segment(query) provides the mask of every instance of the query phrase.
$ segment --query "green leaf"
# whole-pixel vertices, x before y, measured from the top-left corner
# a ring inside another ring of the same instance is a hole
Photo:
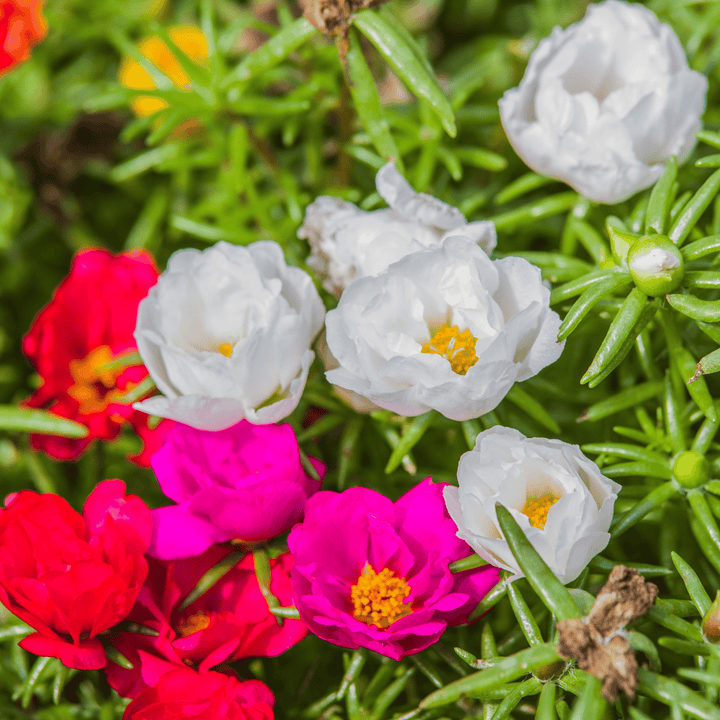
[[[247,553],[243,551],[236,551],[224,558],[204,574],[200,579],[195,587],[182,602],[179,608],[180,612],[191,604],[204,593],[212,587],[239,562],[240,562]]]
[[[591,225],[580,219],[570,215],[568,218],[572,231],[596,264],[600,265],[611,258],[611,252],[600,234]]]
[[[566,212],[575,206],[578,196],[576,192],[561,192],[538,200],[524,206],[490,218],[494,223],[497,230],[508,231],[520,226],[533,224],[542,219]],[[593,268],[585,264],[588,272]]]
[[[628,641],[635,652],[642,652],[646,655],[650,669],[656,672],[660,672],[662,668],[659,653],[654,643],[645,635],[634,630],[627,631]]]
[[[696,372],[688,382],[688,384],[697,380],[704,374],[712,374],[720,371],[720,348],[705,356],[697,363]]]
[[[660,464],[667,464],[667,458],[661,454],[637,445],[622,443],[593,443],[582,445],[581,448],[584,453],[591,453],[598,454],[602,453],[620,457]]]
[[[220,85],[224,89],[235,83],[244,82],[256,75],[273,67],[319,32],[303,16],[290,25],[284,28],[262,45],[243,59],[226,77]]]
[[[437,79],[426,62],[422,62],[422,52],[411,38],[399,31],[398,27],[373,10],[366,9],[359,12],[354,16],[353,24],[373,44],[399,77],[414,94],[427,100],[440,119],[447,133],[452,137],[456,136],[457,130],[453,110],[448,100],[439,85]]]
[[[113,401],[120,404],[130,404],[141,400],[154,390],[157,389],[154,380],[149,375],[143,380],[137,386],[133,387],[124,394],[113,395]]]
[[[557,182],[555,179],[540,175],[533,172],[524,174],[510,183],[497,193],[494,199],[495,206],[505,204],[533,191],[550,184]]]
[[[539,701],[536,709],[535,720],[557,720],[557,715],[555,707],[556,695],[556,685],[552,682],[546,682],[542,687]]]
[[[607,277],[597,280],[584,291],[573,305],[563,320],[558,332],[558,342],[567,338],[577,327],[582,320],[597,303],[601,299],[632,284],[632,279],[629,273],[615,271]]]
[[[508,583],[508,595],[514,613],[529,645],[532,646],[540,645],[544,642],[538,625],[529,608],[518,588],[518,583]]]
[[[498,154],[482,148],[474,147],[462,147],[454,150],[455,155],[459,161],[467,165],[493,172],[498,172],[505,169],[508,163],[504,157]]]
[[[718,170],[705,182],[688,203],[674,222],[668,235],[676,245],[681,246],[690,233],[704,211],[713,200],[720,189],[720,170]]]
[[[367,659],[367,651],[363,648],[358,648],[353,654],[336,695],[337,700],[342,700],[349,687],[359,675]]]
[[[664,577],[673,574],[671,570],[662,566],[623,561],[622,564],[628,567],[636,570],[646,577]],[[617,563],[601,556],[597,556],[590,561],[590,569],[598,570],[604,573],[609,574]]]
[[[89,431],[87,427],[76,422],[59,416],[47,411],[37,409],[21,408],[11,405],[2,405],[0,409],[0,430],[12,432],[21,432],[38,433],[78,439],[87,437]]]
[[[627,257],[630,249],[634,243],[641,237],[633,233],[625,232],[618,229],[610,222],[611,217],[606,219],[606,228],[611,244],[613,257],[623,268],[627,268]]]
[[[588,675],[585,687],[579,699],[573,704],[571,720],[601,720],[605,713],[607,706],[607,702],[602,696],[602,681],[593,675]]]
[[[653,188],[651,192],[645,219],[645,233],[653,231],[659,234],[664,234],[669,213],[674,197],[674,188],[678,170],[678,165],[675,157],[671,156],[662,175]]]
[[[702,300],[693,295],[677,294],[671,294],[666,296],[666,300],[674,309],[692,319],[698,321],[705,323],[716,323],[720,322],[720,300],[710,301]]]
[[[543,560],[529,541],[507,508],[496,503],[497,518],[504,537],[527,580],[538,596],[546,606],[559,620],[581,617],[581,613],[567,590]]]
[[[638,687],[638,692],[660,701],[668,705],[678,703],[684,712],[699,720],[720,720],[720,708],[712,704],[696,693],[690,690],[681,683],[640,667],[638,675],[639,680]]]
[[[370,720],[382,720],[385,716],[386,712],[397,697],[402,693],[415,672],[415,668],[410,668],[376,697],[370,717]]]
[[[427,429],[431,426],[438,414],[434,411],[430,411],[415,418],[405,429],[399,441],[395,446],[387,463],[384,472],[388,474],[394,471],[400,464],[403,458],[422,438]]]
[[[590,272],[576,280],[571,281],[560,286],[552,290],[550,304],[552,305],[557,303],[582,294],[586,290],[591,287],[597,282],[613,277],[617,274],[617,269],[603,269]]]
[[[507,400],[519,407],[546,429],[553,433],[560,435],[562,430],[556,421],[550,415],[542,404],[519,387],[518,384],[514,384],[506,396]]]
[[[141,174],[168,161],[176,158],[179,154],[180,148],[177,143],[169,143],[144,152],[125,162],[118,165],[111,170],[109,174],[112,181],[117,183],[124,182]]]
[[[443,706],[455,702],[465,695],[480,696],[525,675],[542,666],[555,662],[560,659],[553,644],[548,643],[529,648],[502,660],[495,665],[455,681],[432,693],[422,700],[419,707],[425,709]]]
[[[710,254],[720,251],[720,235],[712,235],[693,242],[685,246],[681,251],[686,263],[698,259]]]
[[[622,352],[629,339],[634,339],[640,331],[637,327],[649,302],[648,297],[639,289],[635,287],[630,292],[621,308],[614,318],[606,335],[591,365],[580,380],[581,384],[590,383],[591,388],[605,376],[605,372],[611,364]]]
[[[503,580],[501,574],[501,579],[485,596],[471,613],[468,617],[468,623],[473,621],[487,612],[499,602],[507,594],[507,583]]]
[[[679,492],[677,487],[674,481],[669,481],[657,487],[622,516],[615,518],[611,526],[610,531],[612,537],[616,538],[623,533],[654,508],[661,505]]]
[[[662,464],[639,461],[640,462],[623,463],[609,466],[605,465],[602,471],[607,477],[612,478],[632,476],[646,477],[654,477],[667,480],[672,479],[672,471],[666,462]]]
[[[503,720],[507,719],[523,698],[540,693],[543,685],[536,677],[531,677],[518,685],[505,697],[492,715],[492,720]]]
[[[402,171],[400,153],[391,134],[390,130],[375,81],[365,59],[357,32],[354,28],[350,28],[348,36],[349,43],[346,59],[347,81],[358,115],[380,156],[387,160],[394,159],[397,168]]]
[[[261,547],[253,550],[253,555],[255,571],[256,576],[260,590],[267,603],[269,611],[282,606],[276,596],[272,592],[270,588],[272,580],[272,576],[270,564],[270,560],[267,549]]]
[[[356,460],[359,452],[358,443],[363,423],[362,417],[356,416],[352,416],[347,422],[342,434],[339,446],[338,471],[338,490],[344,490],[346,479],[352,465]]]
[[[714,547],[715,552],[720,554],[720,531],[706,499],[701,490],[693,490],[687,494],[687,499],[693,512],[701,526],[704,528],[707,537]],[[706,549],[701,542],[702,550]]]
[[[578,420],[578,422],[599,420],[640,404],[663,393],[664,385],[663,381],[655,381],[628,388],[619,392],[610,398],[598,402],[589,407]]]
[[[477,568],[482,567],[488,564],[488,562],[475,553],[467,557],[457,561],[450,563],[448,567],[450,572],[454,573]]]
[[[36,686],[42,674],[50,663],[57,662],[55,658],[49,657],[40,657],[34,663],[23,689],[21,704],[24,709],[28,708]]]
[[[124,250],[133,250],[141,248],[149,248],[154,249],[160,244],[159,229],[161,224],[167,213],[170,199],[168,189],[162,185],[158,185],[148,199],[128,235],[124,245]],[[138,364],[142,364],[142,360],[138,359]]]

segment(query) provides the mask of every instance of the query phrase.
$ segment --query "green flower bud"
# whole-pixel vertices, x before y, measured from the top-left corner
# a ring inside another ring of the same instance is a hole
[[[696,488],[708,482],[710,475],[710,467],[708,462],[702,454],[694,451],[688,451],[680,454],[676,457],[673,466],[673,475],[676,481],[683,487],[687,489],[691,489]]]
[[[714,644],[720,643],[720,589],[713,602],[703,618],[702,623],[702,631],[707,641]]]
[[[631,275],[637,287],[649,296],[662,296],[672,292],[681,284],[684,274],[684,259],[678,248],[667,236],[660,235],[642,236],[635,242],[630,249],[627,256],[628,267]]]

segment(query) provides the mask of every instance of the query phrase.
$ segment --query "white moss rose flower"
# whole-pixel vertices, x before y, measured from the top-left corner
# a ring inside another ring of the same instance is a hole
[[[556,27],[533,53],[519,87],[505,93],[499,104],[502,124],[517,154],[536,172],[564,181],[586,197],[602,203],[619,203],[655,182],[662,173],[664,163],[673,155],[682,163],[694,146],[704,110],[707,79],[689,67],[681,44],[673,30],[645,7],[616,0],[589,6],[586,18],[564,30]]]
[[[193,249],[177,251],[149,294],[139,305],[135,337],[141,358],[163,396],[155,396],[133,406],[139,410],[207,430],[222,430],[245,418],[256,424],[275,423],[290,414],[298,404],[314,354],[309,347],[322,326],[325,310],[311,277],[301,269],[287,266],[280,246],[274,242],[256,242],[246,247],[221,242],[201,252]]]
[[[496,426],[478,435],[474,449],[461,457],[458,469],[459,488],[446,487],[444,496],[448,512],[458,527],[458,537],[464,540],[483,558],[493,565],[511,571],[517,577],[523,574],[500,530],[495,505],[499,503],[508,509],[538,553],[562,582],[567,583],[577,578],[592,558],[606,547],[610,538],[608,531],[613,515],[614,504],[621,486],[604,476],[596,464],[584,456],[578,446],[552,439],[528,438],[513,429]]]
[[[308,240],[312,250],[306,263],[316,271],[326,290],[338,296],[356,279],[379,274],[394,262],[416,251],[440,246],[448,236],[463,236],[477,243],[489,254],[496,246],[496,233],[494,224],[488,220],[469,223],[460,211],[426,194],[416,192],[390,162],[377,172],[376,185],[379,194],[388,203],[389,208],[370,212],[359,209],[353,204],[332,196],[320,196],[307,208],[304,222],[298,232],[298,237]]]
[[[565,344],[556,342],[560,319],[549,307],[549,291],[542,282],[540,270],[522,258],[508,257],[492,262],[481,248],[465,238],[449,237],[438,249],[416,252],[391,265],[382,275],[357,280],[345,290],[336,308],[326,315],[327,344],[340,367],[325,373],[330,382],[371,400],[378,406],[411,417],[433,409],[454,420],[468,420],[495,408],[516,381],[530,378],[559,357]]]

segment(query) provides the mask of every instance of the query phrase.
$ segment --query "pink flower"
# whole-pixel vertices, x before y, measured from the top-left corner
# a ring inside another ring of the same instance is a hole
[[[299,620],[285,619],[281,625],[270,611],[256,579],[253,554],[248,554],[211,587],[185,608],[181,607],[185,599],[207,572],[233,552],[229,546],[214,546],[199,557],[169,561],[149,559],[149,574],[127,621],[141,626],[148,632],[121,632],[113,638],[112,645],[134,664],[132,669],[126,669],[110,661],[105,669],[110,685],[123,697],[134,697],[146,687],[144,679],[150,663],[170,662],[180,667],[189,665],[204,673],[219,664],[254,656],[277,656],[304,638],[308,628]],[[289,575],[293,560],[288,552],[270,561],[271,575],[270,589],[284,607],[292,604],[292,592]]]
[[[327,641],[348,648],[365,647],[397,660],[420,651],[437,641],[447,626],[467,622],[467,616],[498,581],[498,570],[489,566],[454,574],[449,571],[448,564],[471,554],[470,546],[456,537],[457,528],[445,509],[441,491],[448,483],[434,484],[429,477],[394,503],[371,489],[356,487],[340,493],[320,492],[308,501],[304,523],[294,526],[287,542],[296,562],[291,574],[296,606],[311,631]]]
[[[153,535],[150,554],[161,559],[172,559],[200,555],[213,544],[234,540],[253,542],[265,541],[286,531],[302,518],[306,500],[319,489],[320,483],[306,474],[302,466],[297,441],[290,425],[253,425],[245,419],[235,426],[216,432],[199,430],[177,423],[169,432],[162,447],[152,457],[152,465],[164,493],[178,504],[153,510]],[[311,457],[311,462],[320,476],[324,476],[325,466]]]

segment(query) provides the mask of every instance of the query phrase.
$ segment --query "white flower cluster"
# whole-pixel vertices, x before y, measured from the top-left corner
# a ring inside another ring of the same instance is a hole
[[[391,162],[377,172],[376,185],[378,193],[388,204],[390,208],[368,212],[338,198],[322,195],[307,208],[304,222],[297,236],[308,240],[312,251],[307,263],[319,275],[325,289],[339,297],[354,280],[379,274],[395,262],[416,251],[440,247],[449,236],[461,236],[478,243],[489,255],[496,246],[496,232],[493,222],[483,221],[469,223],[460,211],[424,193],[416,193]]]
[[[618,203],[654,183],[662,173],[664,164],[673,154],[682,163],[694,147],[705,105],[707,78],[689,68],[681,43],[673,31],[644,6],[613,0],[590,6],[585,19],[565,29],[557,28],[535,49],[519,87],[507,92],[499,102],[502,124],[517,153],[534,171],[563,181],[592,200],[604,203]]]

